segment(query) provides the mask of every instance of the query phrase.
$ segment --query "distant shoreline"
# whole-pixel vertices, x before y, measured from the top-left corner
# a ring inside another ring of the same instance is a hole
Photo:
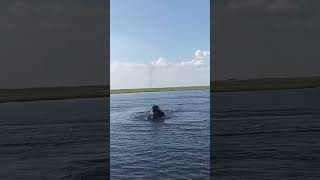
[[[88,98],[109,97],[109,86],[105,85],[94,85],[93,86],[89,86],[67,87],[53,87],[35,88],[13,89],[0,89],[0,103],[13,102],[37,101],[48,100],[58,100],[69,99]]]
[[[107,85],[81,86],[75,87],[56,87],[36,88],[14,89],[0,89],[0,103],[32,101],[55,100],[69,99],[88,98],[110,97],[110,93],[113,94],[138,93],[149,92],[159,92],[176,91],[199,90],[209,90],[209,88],[211,92],[227,92],[250,91],[282,90],[290,89],[294,89],[315,88],[320,87],[320,77],[307,77],[303,78],[272,78],[260,79],[238,80],[232,79],[228,80],[216,81],[212,81],[210,86],[197,86],[177,87],[155,88],[126,89],[109,90],[109,86]]]
[[[109,90],[109,86],[103,85],[98,85],[94,86],[89,86],[67,87],[53,87],[35,88],[13,89],[0,89],[0,103],[15,102],[39,101],[48,100],[58,100],[69,99],[92,98],[97,98],[110,97],[110,93],[113,94],[136,93],[149,92],[160,92],[175,91],[198,90],[209,90],[211,86],[199,86],[177,87],[155,88],[126,89]]]
[[[274,78],[256,79],[240,80],[232,79],[228,80],[216,81],[211,82],[211,92],[226,92],[249,91],[258,91],[277,90],[300,89],[311,88],[315,88],[320,87],[320,77],[299,77],[295,78]]]
[[[209,90],[210,88],[210,86],[184,86],[180,87],[173,87],[155,88],[146,88],[128,89],[117,89],[111,90],[111,94],[115,94],[134,93],[151,92],[161,92],[176,91],[180,91],[197,90]]]

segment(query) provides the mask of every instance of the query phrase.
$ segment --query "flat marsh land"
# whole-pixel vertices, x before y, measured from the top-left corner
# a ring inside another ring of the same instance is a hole
[[[211,92],[222,92],[243,91],[256,91],[273,90],[292,89],[296,89],[313,88],[320,87],[320,77],[304,77],[302,78],[273,78],[259,79],[237,80],[231,80],[215,81],[211,82]]]
[[[68,87],[58,87],[36,88],[14,89],[0,89],[0,103],[3,102],[29,101],[44,100],[56,100],[63,99],[86,98],[105,97],[109,96],[109,86],[103,85],[105,86],[99,85],[95,86],[90,86]]]
[[[210,88],[210,86],[188,86],[186,87],[174,87],[156,88],[148,88],[130,89],[123,89],[111,90],[111,94],[131,93],[148,92],[159,92],[172,91],[176,91],[193,90],[209,90]]]
[[[178,91],[191,90],[211,90],[211,92],[222,92],[245,91],[259,91],[270,90],[293,89],[313,88],[320,87],[320,77],[305,77],[301,78],[273,78],[259,79],[237,80],[234,79],[218,81],[212,81],[210,86],[199,86],[177,87],[155,88],[126,89],[109,90],[111,88],[107,85],[83,86],[73,87],[54,87],[36,88],[14,89],[0,89],[0,103],[7,102],[26,101],[49,100],[84,98],[109,97],[110,93],[113,94],[129,93],[152,92]]]

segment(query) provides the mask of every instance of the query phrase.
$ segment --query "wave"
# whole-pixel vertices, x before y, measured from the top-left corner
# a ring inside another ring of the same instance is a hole
[[[235,136],[242,136],[259,135],[269,134],[284,133],[297,133],[314,132],[320,132],[320,129],[305,129],[301,130],[286,130],[270,131],[261,131],[251,132],[235,133],[212,133],[212,136],[217,137]]]
[[[315,115],[320,115],[320,109],[318,108],[283,108],[279,109],[268,109],[248,110],[244,110],[240,109],[232,110],[214,111],[214,108],[212,112],[212,117],[215,118],[225,118],[244,117],[255,117],[274,116],[286,116]]]

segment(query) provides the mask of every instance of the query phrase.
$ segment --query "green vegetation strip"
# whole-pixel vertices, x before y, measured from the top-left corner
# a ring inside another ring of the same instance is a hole
[[[3,102],[27,101],[46,100],[72,99],[75,98],[86,98],[105,97],[109,96],[109,86],[103,86],[100,85],[96,86],[90,86],[68,87],[57,87],[39,88],[17,89],[0,89],[0,103]]]
[[[215,81],[211,82],[211,91],[214,92],[223,92],[244,91],[254,91],[275,90],[290,89],[294,89],[313,88],[320,87],[320,77],[308,77],[304,78],[281,78],[275,79],[277,78],[260,79],[238,80],[233,80]]]
[[[123,89],[111,90],[111,94],[131,93],[149,92],[158,92],[173,91],[177,91],[194,90],[209,90],[210,86],[190,86],[186,87],[175,87],[157,88],[149,88],[131,89]]]
[[[29,101],[48,100],[70,99],[81,98],[109,97],[110,93],[109,86],[98,85],[96,86],[90,86],[68,87],[57,87],[37,88],[15,89],[0,89],[0,103],[9,102]],[[192,86],[188,87],[179,87],[157,88],[133,89],[112,90],[110,94],[128,93],[151,92],[175,91],[190,90],[205,90],[205,89],[209,90],[209,86]]]
[[[211,82],[211,86],[200,86],[178,87],[156,88],[127,89],[109,90],[109,86],[105,85],[90,86],[68,87],[57,87],[39,88],[17,89],[0,89],[0,102],[30,101],[45,100],[72,99],[77,98],[85,98],[108,97],[112,94],[129,93],[152,92],[176,91],[193,90],[209,90],[209,89],[213,92],[221,92],[244,91],[258,91],[271,90],[292,89],[313,88],[320,87],[320,77],[308,77],[306,78],[292,78],[270,79],[260,79],[238,80],[233,80],[215,81]]]

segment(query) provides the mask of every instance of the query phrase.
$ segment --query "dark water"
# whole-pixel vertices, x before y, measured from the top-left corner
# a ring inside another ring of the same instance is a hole
[[[108,172],[108,134],[107,113],[106,108],[108,108],[107,99],[101,99],[96,99],[70,100],[48,101],[10,103],[0,104],[0,179],[6,180],[9,179],[28,179],[32,180],[39,179],[93,179],[106,179]]]
[[[212,155],[213,175],[214,179],[320,179],[320,89],[306,89],[302,90],[289,90],[257,92],[241,92],[219,93],[211,94],[212,100],[213,115],[212,124]]]
[[[181,91],[180,92],[146,93],[111,95],[111,120],[110,131],[111,137],[110,141],[111,145],[111,152],[110,157],[111,165],[110,170],[112,179],[209,179],[210,152],[209,148],[210,138],[209,124],[210,114],[210,106],[209,91]],[[168,116],[164,121],[155,122],[145,120],[146,112],[155,104],[159,105]]]

